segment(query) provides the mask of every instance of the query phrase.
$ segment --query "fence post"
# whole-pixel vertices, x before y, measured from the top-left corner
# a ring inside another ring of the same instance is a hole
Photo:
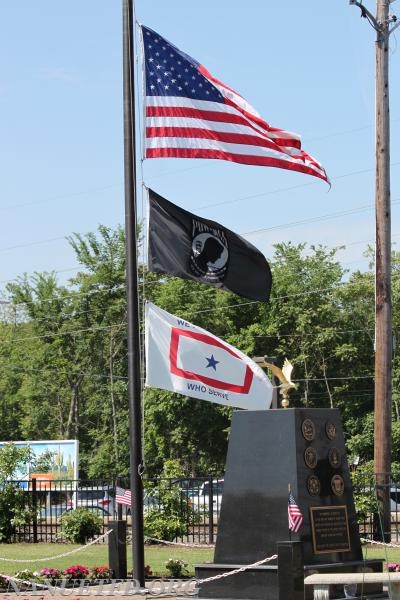
[[[213,503],[213,477],[212,475],[209,484],[209,505],[208,509],[209,525],[209,544],[212,544],[214,540],[214,524]]]
[[[122,520],[122,504],[118,503],[116,503],[117,515],[117,520],[120,521]],[[115,491],[115,496],[117,491],[116,488],[119,487],[123,488],[121,481],[121,477],[117,477],[116,482]]]
[[[118,579],[127,579],[127,549],[126,540],[127,522],[125,521],[119,520],[109,522],[108,525],[110,532],[108,536],[108,548],[109,566],[112,572],[112,577]]]
[[[32,500],[33,522],[33,541],[34,543],[38,543],[38,537],[37,514],[37,482],[36,478],[32,478],[31,482],[32,488]],[[28,485],[29,487],[29,482]]]

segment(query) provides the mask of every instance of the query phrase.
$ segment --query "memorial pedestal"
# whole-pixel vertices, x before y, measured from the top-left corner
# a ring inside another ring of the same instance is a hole
[[[278,541],[301,542],[302,564],[315,570],[333,567],[338,569],[364,567],[350,477],[345,448],[340,414],[337,409],[296,409],[257,411],[238,411],[233,414],[224,481],[224,488],[213,564],[196,565],[196,577],[200,579],[254,563],[276,554]],[[220,598],[261,598],[269,600],[279,600],[278,567],[276,561],[256,570],[202,584],[199,597]],[[288,527],[288,490],[289,486],[304,517],[304,522],[299,532],[290,534]],[[366,567],[382,571],[382,563],[378,561]]]

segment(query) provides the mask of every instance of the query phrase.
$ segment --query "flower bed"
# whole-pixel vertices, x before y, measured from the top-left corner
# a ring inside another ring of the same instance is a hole
[[[45,567],[38,571],[33,571],[26,569],[18,571],[12,576],[0,575],[0,590],[8,590],[10,586],[9,579],[13,580],[20,589],[28,589],[32,583],[39,584],[44,584],[46,580],[52,585],[56,586],[66,581],[68,587],[68,581],[72,586],[75,580],[85,580],[89,583],[101,580],[109,580],[112,576],[112,572],[109,566],[98,566],[88,567],[81,565],[72,565],[66,569],[60,570],[55,568]]]

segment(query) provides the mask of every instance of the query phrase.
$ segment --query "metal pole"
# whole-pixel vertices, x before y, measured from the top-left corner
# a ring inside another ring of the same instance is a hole
[[[392,389],[392,315],[391,292],[391,226],[390,179],[389,95],[388,58],[389,34],[389,0],[377,0],[376,20],[378,25],[376,45],[376,177],[375,200],[376,205],[375,288],[375,425],[374,468],[376,480],[378,502],[383,521],[384,538],[390,539],[390,506],[389,497],[391,462],[391,411]]]
[[[145,585],[144,539],[143,522],[143,488],[141,474],[142,454],[141,407],[140,359],[137,261],[136,218],[136,165],[135,140],[134,79],[134,58],[133,11],[132,0],[123,0],[123,99],[124,135],[125,213],[126,257],[126,285],[127,291],[128,379],[129,429],[130,455],[130,475],[132,500],[131,507],[132,537],[133,578],[140,582],[141,587]]]

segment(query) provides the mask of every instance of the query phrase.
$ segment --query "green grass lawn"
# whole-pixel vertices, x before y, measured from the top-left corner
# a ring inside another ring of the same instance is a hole
[[[96,544],[74,553],[70,552],[80,547],[72,544],[49,544],[43,543],[35,544],[21,543],[19,544],[0,544],[0,573],[14,575],[18,570],[27,569],[34,571],[46,567],[62,569],[75,564],[80,564],[89,567],[104,565],[108,565],[108,544]],[[170,558],[180,558],[188,564],[189,575],[194,575],[194,564],[208,562],[213,560],[213,548],[202,548],[192,547],[147,545],[145,549],[145,564],[149,565],[154,575],[159,576],[168,576],[165,567],[165,562]],[[363,546],[364,559],[382,559],[384,563],[391,562],[400,563],[400,548],[391,548],[375,545]],[[128,572],[132,567],[132,548],[128,545],[127,554]]]
[[[367,545],[363,546],[363,555],[365,559],[382,559],[386,563],[400,563],[400,548],[394,548],[377,545],[373,544],[374,545]],[[384,571],[386,569],[384,563]]]
[[[44,567],[63,569],[74,564],[80,564],[88,567],[108,565],[108,544],[95,544],[77,552],[65,555],[81,547],[73,544],[20,543],[18,544],[0,544],[0,573],[11,575],[22,569],[39,570]],[[178,558],[184,560],[188,565],[189,574],[194,575],[194,564],[213,560],[213,548],[190,548],[178,546],[167,546],[147,545],[145,549],[145,564],[149,565],[154,575],[161,576],[167,576],[164,563],[170,558]],[[128,571],[132,569],[132,548],[127,546],[127,557]]]

